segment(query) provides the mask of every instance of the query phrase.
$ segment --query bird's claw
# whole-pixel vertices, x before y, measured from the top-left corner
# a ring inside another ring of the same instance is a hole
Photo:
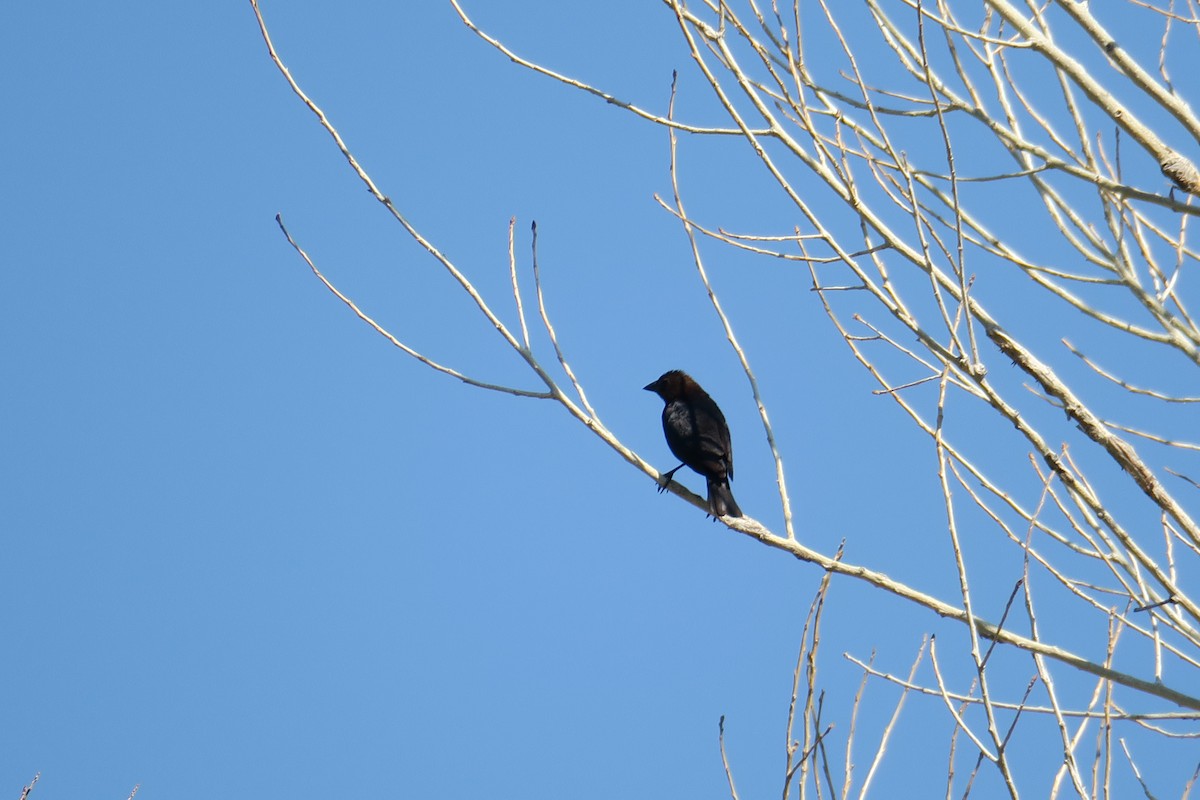
[[[680,465],[667,472],[662,474],[656,481],[658,486],[657,491],[660,494],[666,491],[673,479],[674,474],[685,465],[681,464]]]

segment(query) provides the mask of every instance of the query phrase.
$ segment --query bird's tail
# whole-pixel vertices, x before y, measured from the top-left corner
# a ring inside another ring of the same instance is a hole
[[[709,506],[711,513],[717,517],[725,516],[736,517],[742,517],[743,513],[734,499],[727,479],[717,480],[709,478],[707,483]]]

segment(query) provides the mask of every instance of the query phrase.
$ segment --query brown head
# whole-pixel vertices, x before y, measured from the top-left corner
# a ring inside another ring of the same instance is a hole
[[[644,390],[655,392],[667,403],[685,396],[694,388],[699,388],[692,378],[684,372],[679,370],[672,370],[665,373],[656,380],[644,387]]]

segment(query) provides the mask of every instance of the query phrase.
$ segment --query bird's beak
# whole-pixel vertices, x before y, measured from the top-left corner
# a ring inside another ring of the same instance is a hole
[[[657,380],[643,387],[643,390],[654,392],[657,388]]]

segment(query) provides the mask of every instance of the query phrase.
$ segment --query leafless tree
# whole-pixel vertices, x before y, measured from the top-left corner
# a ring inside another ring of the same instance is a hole
[[[909,0],[792,3],[663,0],[683,47],[725,114],[723,127],[704,127],[675,116],[675,85],[661,109],[646,109],[541,65],[481,30],[458,0],[449,0],[468,28],[515,64],[619,107],[665,132],[670,142],[673,195],[659,201],[685,230],[694,267],[748,380],[775,463],[782,527],[775,531],[752,519],[721,519],[731,530],[826,571],[805,628],[789,716],[784,796],[867,796],[906,697],[940,705],[953,722],[946,795],[969,795],[984,768],[1009,792],[1108,798],[1117,772],[1136,779],[1148,796],[1190,791],[1200,765],[1184,762],[1176,774],[1143,775],[1136,759],[1157,741],[1200,736],[1200,603],[1192,570],[1200,564],[1200,529],[1187,508],[1197,500],[1195,383],[1200,331],[1190,311],[1198,252],[1187,242],[1200,176],[1185,153],[1200,144],[1200,123],[1170,73],[1196,74],[1200,19],[1196,0],[1114,0],[1108,3]],[[735,248],[808,271],[816,298],[852,356],[931,444],[960,591],[950,598],[888,577],[885,564],[863,564],[811,547],[797,532],[785,470],[755,373],[705,268],[712,248]],[[510,275],[519,328],[510,328],[464,272],[419,232],[357,162],[328,118],[289,73],[258,16],[270,57],[378,201],[456,282],[543,387],[536,391],[491,384],[434,361],[391,335],[329,281],[286,229],[287,239],[320,280],[360,318],[424,365],[482,389],[553,400],[636,469],[658,479],[659,473],[605,426],[560,347],[541,288],[535,245],[532,269],[536,319],[526,311],[517,258],[509,248]],[[889,674],[858,654],[833,662],[864,676],[842,736],[848,756],[839,768],[825,746],[831,729],[817,678],[821,614],[834,577],[877,586],[883,606],[904,599],[962,624],[964,647],[949,653],[927,638],[908,675]],[[730,148],[748,148],[779,191],[759,202],[783,203],[797,223],[791,230],[744,233],[689,215],[678,182],[680,134],[716,138]],[[1002,619],[986,618],[973,598],[971,577],[988,566],[978,541],[1005,541],[1023,567]],[[869,684],[879,682],[903,689],[889,723],[874,746],[856,746],[854,718]],[[1056,764],[1052,786],[1030,786],[1010,746],[1020,721],[1022,733],[1038,725],[1058,742],[1037,755]],[[1082,618],[1100,624],[1099,658],[1083,656],[1061,644],[1060,633]],[[541,322],[554,353],[534,352],[529,328]],[[673,483],[669,489],[700,509],[705,501]],[[851,749],[872,759],[865,774],[852,765]],[[1003,449],[983,429],[1009,431]],[[731,794],[737,796],[732,765],[725,763]]]

